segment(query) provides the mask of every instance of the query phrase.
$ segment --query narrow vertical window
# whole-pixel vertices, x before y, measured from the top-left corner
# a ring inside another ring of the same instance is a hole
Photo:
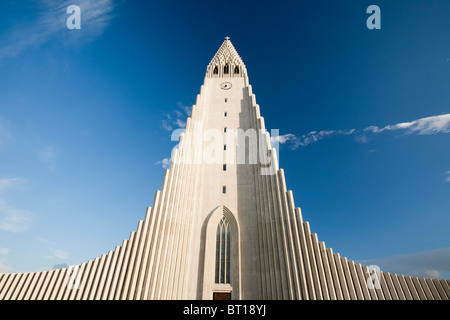
[[[216,250],[215,283],[222,284],[230,284],[230,227],[227,220],[224,216],[219,223],[217,228],[216,245]]]
[[[226,186],[223,186],[222,189],[222,193],[225,194],[226,194]]]
[[[224,117],[227,117],[227,112],[224,112]]]
[[[224,127],[224,132],[227,132],[227,127]]]
[[[229,72],[229,67],[227,63],[224,67],[224,74],[228,74]]]
[[[226,146],[225,144],[223,150],[226,150]]]
[[[225,163],[223,166],[223,171],[226,171],[227,169],[227,167]]]
[[[227,102],[227,98],[225,98],[225,102]]]
[[[234,74],[239,74],[239,68],[237,65],[234,69]]]
[[[218,74],[218,68],[216,65],[213,70],[213,74]]]

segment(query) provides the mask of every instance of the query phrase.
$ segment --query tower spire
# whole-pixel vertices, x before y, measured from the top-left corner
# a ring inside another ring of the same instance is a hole
[[[226,36],[225,39],[212,59],[207,68],[207,77],[242,77],[246,72],[245,64],[239,55],[234,46],[230,40],[230,37]]]

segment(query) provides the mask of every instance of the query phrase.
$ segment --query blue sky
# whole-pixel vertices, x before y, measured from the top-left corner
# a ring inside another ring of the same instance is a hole
[[[152,204],[155,191],[161,188],[164,164],[176,142],[169,141],[172,130],[182,127],[200,89],[208,64],[225,37],[229,36],[247,67],[251,83],[267,127],[280,131],[280,165],[285,171],[287,184],[311,229],[329,247],[350,259],[378,265],[385,271],[450,279],[450,22],[450,2],[446,1],[206,1],[61,1],[3,1],[0,5],[0,272],[38,271],[64,264],[73,265],[95,258],[121,244]],[[374,3],[381,8],[381,30],[368,30],[366,8]],[[81,29],[68,30],[66,9],[71,3],[81,7]]]

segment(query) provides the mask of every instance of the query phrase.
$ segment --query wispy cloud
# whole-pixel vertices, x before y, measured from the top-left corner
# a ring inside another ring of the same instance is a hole
[[[0,194],[4,191],[24,184],[25,182],[25,180],[21,178],[7,178],[3,179],[0,179]]]
[[[446,177],[444,181],[446,182],[450,182],[450,171],[448,171],[443,174],[446,175]]]
[[[15,57],[25,50],[35,48],[48,42],[54,37],[58,37],[62,40],[64,45],[89,41],[102,34],[108,25],[112,17],[112,12],[114,5],[113,0],[85,0],[77,1],[76,4],[80,7],[81,15],[81,29],[77,30],[69,30],[66,25],[67,18],[71,15],[67,13],[67,6],[74,4],[73,1],[41,0],[38,4],[45,9],[35,11],[38,12],[32,21],[21,21],[21,24],[14,26],[8,30],[6,34],[0,34],[0,65],[7,58]]]
[[[271,138],[271,142],[274,143],[284,144],[288,143],[292,143],[292,149],[294,149],[298,147],[298,144],[299,138],[293,134],[286,134],[284,135],[276,136],[272,136]]]
[[[379,134],[385,132],[389,132],[400,131],[406,134],[412,134],[427,135],[441,133],[450,133],[450,114],[442,114],[444,115],[433,116],[396,124],[384,126],[385,127],[371,126],[367,127],[361,130],[354,129],[332,130],[313,131],[307,134],[301,136],[297,136],[291,133],[276,137],[272,137],[271,141],[289,145],[292,150],[309,145],[327,137],[339,135],[355,135],[355,140],[361,143],[365,143],[369,141],[368,134]]]
[[[291,144],[290,149],[294,150],[301,146],[304,147],[308,145],[316,142],[327,137],[335,135],[350,135],[354,133],[356,129],[347,129],[343,130],[329,130],[313,131],[299,137],[298,137],[293,134],[288,134],[276,137],[272,137],[271,140],[272,142],[277,141],[281,144],[289,143]]]
[[[443,273],[447,274],[450,273],[450,248],[443,248],[441,249],[433,250],[410,254],[397,255],[383,258],[357,261],[363,265],[378,265],[382,271],[399,274],[422,277],[433,278],[441,278]]]
[[[445,114],[441,115],[423,118],[409,122],[398,123],[394,125],[390,125],[380,128],[376,126],[371,126],[364,129],[365,133],[366,132],[380,133],[386,131],[392,131],[401,130],[409,134],[417,133],[421,135],[428,134],[442,133],[446,133],[450,132],[450,114]]]
[[[9,178],[7,179],[0,179],[0,230],[3,230],[13,232],[18,232],[23,230],[27,228],[33,217],[32,213],[26,210],[19,208],[14,205],[10,204],[6,198],[6,193],[14,189],[20,188],[25,184],[25,180],[18,178]]]
[[[50,258],[55,258],[63,260],[67,259],[70,255],[65,251],[58,249],[50,249],[52,255],[48,257]]]
[[[47,244],[51,243],[54,244],[54,242],[48,240],[48,239],[37,237],[39,238],[36,238],[37,241],[43,243]]]
[[[169,113],[164,113],[165,119],[162,120],[162,128],[168,131],[171,131],[178,128],[184,128],[186,124],[186,119],[190,114],[190,107],[178,101],[176,109],[173,110]]]

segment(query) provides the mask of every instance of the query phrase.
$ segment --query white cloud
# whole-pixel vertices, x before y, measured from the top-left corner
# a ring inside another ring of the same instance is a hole
[[[28,211],[9,205],[4,199],[0,199],[0,230],[10,231],[13,232],[17,232],[21,231],[25,229],[32,218],[32,214]]]
[[[366,136],[368,135],[360,134],[355,137],[355,141],[356,141],[363,144],[368,142],[369,140],[370,139]]]
[[[186,114],[184,115],[190,116],[191,108],[191,107],[180,102],[177,103],[178,108],[179,108]]]
[[[422,277],[426,278],[439,279],[441,277],[441,273],[439,271],[435,270],[425,270],[419,275]]]
[[[386,126],[380,129],[379,127],[375,126],[371,126],[364,129],[366,131],[375,133],[379,133],[385,131],[404,130],[408,133],[416,133],[421,135],[425,134],[446,133],[450,133],[450,114],[444,114],[442,115],[434,116],[423,118],[409,122],[405,122]]]
[[[180,119],[176,119],[175,122],[176,125],[180,128],[184,128],[186,125],[186,121],[184,121]]]
[[[167,120],[162,120],[162,128],[168,131],[172,131],[173,129],[173,127],[169,124]]]
[[[278,142],[282,144],[290,143],[292,151],[301,146],[304,147],[308,145],[316,142],[326,137],[334,135],[350,135],[354,133],[356,129],[345,129],[343,130],[329,130],[313,131],[305,135],[298,137],[293,134],[288,134],[280,136],[272,137],[271,140],[273,142]]]
[[[450,248],[444,248],[440,249],[416,253],[397,255],[383,258],[357,261],[363,265],[378,265],[382,271],[399,274],[422,277],[440,278],[443,273],[450,273]]]
[[[444,173],[444,175],[448,175],[447,176],[444,181],[446,182],[450,182],[450,171],[448,171]]]
[[[273,143],[277,143],[284,144],[288,142],[292,142],[295,143],[299,140],[298,139],[294,134],[287,134],[283,135],[277,136],[272,136],[271,138],[271,142]]]
[[[63,260],[68,258],[70,254],[62,250],[58,249],[50,249],[52,253],[52,256],[49,258],[57,257],[55,258],[61,259]]]
[[[2,39],[0,47],[0,64],[6,58],[10,58],[19,55],[22,51],[35,48],[46,43],[56,36],[60,37],[64,44],[86,42],[91,40],[103,33],[112,18],[111,13],[114,7],[113,0],[86,0],[76,1],[76,5],[80,6],[81,16],[81,30],[68,30],[66,24],[67,18],[71,16],[66,11],[68,6],[74,4],[73,1],[42,0],[38,5],[45,8],[36,11],[41,13],[37,15],[34,21],[21,21],[20,25],[14,26],[5,34],[1,35]]]
[[[162,128],[168,131],[171,131],[178,128],[184,128],[186,125],[186,118],[189,117],[191,108],[188,106],[180,102],[177,103],[177,108],[173,110],[168,114],[163,115],[167,118],[162,120]]]
[[[13,232],[19,232],[27,228],[29,223],[31,222],[34,215],[30,212],[26,210],[17,207],[9,203],[6,198],[6,193],[14,189],[21,188],[25,183],[24,179],[18,178],[10,178],[8,179],[0,179],[0,230],[3,230]]]
[[[165,158],[161,160],[156,162],[155,164],[161,165],[164,169],[168,169],[169,168],[171,163],[171,159],[169,158]]]
[[[0,255],[7,255],[10,251],[10,249],[8,248],[0,248]]]
[[[312,131],[309,133],[301,136],[297,136],[291,133],[277,137],[272,137],[272,142],[278,142],[282,144],[290,143],[292,151],[301,146],[304,147],[327,137],[338,135],[352,135],[356,134],[355,141],[362,143],[367,143],[369,140],[368,134],[377,134],[383,132],[403,131],[408,134],[416,134],[423,135],[427,134],[448,133],[450,132],[450,113],[441,115],[422,118],[409,122],[405,122],[386,126],[381,128],[373,125],[360,130],[353,129],[333,130]]]
[[[36,240],[42,243],[50,243],[50,241],[44,238],[37,238]]]

